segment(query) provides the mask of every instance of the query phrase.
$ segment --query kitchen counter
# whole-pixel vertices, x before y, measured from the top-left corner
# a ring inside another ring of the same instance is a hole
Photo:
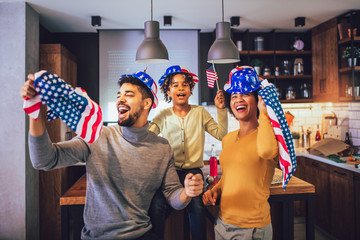
[[[339,163],[329,159],[323,156],[319,156],[308,153],[309,152],[302,148],[297,148],[299,149],[295,149],[296,155],[298,157],[304,157],[316,160],[327,164],[331,165],[348,170],[352,171],[353,172],[360,173],[360,168],[355,168],[355,166],[354,164],[344,163]]]

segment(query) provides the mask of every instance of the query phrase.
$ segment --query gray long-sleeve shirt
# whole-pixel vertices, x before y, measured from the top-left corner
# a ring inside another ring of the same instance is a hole
[[[181,204],[179,196],[182,189],[175,169],[172,151],[170,146],[166,140],[147,130],[148,125],[141,128],[122,127],[116,126],[104,127],[98,140],[92,144],[88,144],[81,139],[77,137],[69,141],[52,144],[46,132],[40,137],[29,136],[30,156],[34,168],[46,170],[69,166],[79,162],[85,162],[87,174],[87,187],[86,202],[84,212],[84,221],[85,225],[82,231],[82,239],[131,239],[140,237],[151,228],[150,219],[148,215],[148,210],[153,196],[160,187],[169,203],[174,209],[183,209],[187,204]]]

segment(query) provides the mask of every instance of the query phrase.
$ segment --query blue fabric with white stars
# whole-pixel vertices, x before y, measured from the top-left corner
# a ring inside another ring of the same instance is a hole
[[[40,76],[42,77],[37,78],[34,82],[35,87],[37,92],[42,94],[42,102],[46,104],[50,108],[47,112],[47,117],[48,121],[54,120],[59,117],[75,132],[82,114],[88,105],[88,101],[85,97],[81,96],[74,91],[75,89],[68,84],[62,79],[58,75],[46,72]]]
[[[283,186],[284,190],[285,190],[287,184],[294,172],[296,168],[296,157],[293,142],[292,136],[288,125],[286,120],[285,115],[281,106],[275,86],[272,84],[269,85],[259,90],[259,94],[262,98],[263,99],[265,104],[273,109],[279,122],[284,138],[286,145],[288,149],[291,161],[292,169],[289,173],[287,177]]]

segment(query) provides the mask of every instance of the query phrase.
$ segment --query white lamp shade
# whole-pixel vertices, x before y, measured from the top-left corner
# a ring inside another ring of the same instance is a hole
[[[208,53],[208,63],[220,63],[218,64],[232,63],[239,62],[240,60],[239,52],[236,46],[230,37],[230,23],[228,22],[218,22],[216,25],[216,39],[212,46],[211,47]]]
[[[144,33],[145,37],[143,41],[138,48],[136,54],[136,61],[142,63],[160,63],[168,61],[168,52],[165,46],[159,37],[159,22],[155,21],[146,21],[145,24]]]

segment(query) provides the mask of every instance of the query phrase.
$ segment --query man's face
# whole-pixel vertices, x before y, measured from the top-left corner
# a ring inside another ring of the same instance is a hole
[[[142,99],[142,95],[139,90],[137,85],[134,85],[130,83],[125,83],[121,86],[117,96],[117,101],[116,105],[118,110],[118,124],[121,126],[131,127],[132,126],[136,126],[138,122],[140,116],[144,110],[144,100]]]

